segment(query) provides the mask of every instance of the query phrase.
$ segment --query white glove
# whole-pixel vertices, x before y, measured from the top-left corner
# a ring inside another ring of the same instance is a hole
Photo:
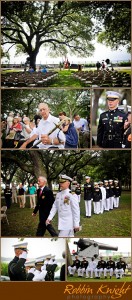
[[[35,268],[32,268],[27,272],[30,273],[34,274],[35,270]]]
[[[22,258],[26,259],[27,257],[27,252],[25,251],[23,251],[22,254],[19,255],[19,259]]]

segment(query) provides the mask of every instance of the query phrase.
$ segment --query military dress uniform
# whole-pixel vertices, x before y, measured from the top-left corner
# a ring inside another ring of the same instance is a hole
[[[103,183],[101,180],[99,183],[99,187],[101,191],[102,197],[101,201],[100,202],[100,212],[102,215],[106,207],[106,190],[104,186],[103,187]]]
[[[95,271],[95,276],[96,278],[100,278],[101,274],[103,274],[101,273],[105,271],[104,270],[106,267],[106,260],[105,262],[102,258],[100,261],[99,260],[96,268]]]
[[[20,244],[12,246],[15,248],[13,249],[20,249],[24,251],[18,256],[20,257],[16,256],[15,256],[13,260],[9,263],[8,268],[8,274],[10,278],[11,281],[26,281],[27,278],[25,264],[27,255],[26,250],[27,252],[27,243],[22,243]]]
[[[70,275],[73,276],[80,266],[80,260],[79,259],[75,259],[72,265],[73,266],[68,266],[68,270]]]
[[[109,211],[110,207],[110,188],[108,184],[108,180],[104,180],[104,185],[106,192],[105,208],[105,211]]]
[[[115,183],[114,190],[115,197],[114,200],[114,207],[117,208],[119,207],[119,199],[121,195],[121,186],[120,188],[118,180],[115,180],[114,183]]]
[[[11,206],[12,190],[8,187],[6,187],[4,191],[4,195],[6,203],[6,204],[8,210]]]
[[[113,110],[109,110],[105,112],[100,115],[99,123],[97,133],[97,144],[99,147],[108,148],[122,148],[122,142],[124,131],[124,123],[126,119],[126,113],[123,112],[117,108]]]
[[[109,189],[110,203],[110,210],[112,210],[113,209],[114,201],[115,192],[113,180],[109,180],[109,184],[110,190]]]
[[[121,261],[117,262],[115,271],[116,277],[117,279],[122,278],[123,275],[125,271],[126,267],[126,263],[125,262],[120,260]]]
[[[81,195],[81,188],[82,187],[78,186],[75,188],[75,192],[78,198],[78,202],[80,203]]]
[[[61,236],[65,237],[67,236],[74,237],[74,227],[79,227],[80,217],[80,210],[78,202],[76,198],[76,194],[74,195],[72,195],[70,189],[68,188],[66,189],[61,191],[57,193],[54,204],[53,204],[52,208],[48,217],[49,220],[52,220],[57,211],[58,213],[58,223],[59,237]]]
[[[80,262],[80,267],[78,269],[78,277],[83,277],[85,272],[86,272],[86,270],[88,266],[88,262],[85,257],[81,263]]]
[[[90,181],[89,183],[85,183],[84,186],[84,195],[85,207],[86,217],[91,217],[92,204],[93,194],[93,185]]]
[[[115,269],[115,262],[114,261],[110,259],[108,262],[107,260],[106,267],[104,270],[104,277],[107,277],[107,273],[110,273],[110,278],[111,278]]]
[[[100,201],[102,200],[102,196],[101,189],[100,189],[98,185],[97,187],[97,183],[94,183],[93,196],[94,211],[95,214],[99,214],[100,212]]]

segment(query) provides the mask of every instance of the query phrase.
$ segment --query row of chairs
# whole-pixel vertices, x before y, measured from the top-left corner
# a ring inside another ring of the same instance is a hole
[[[6,222],[9,226],[9,221],[8,220],[6,210],[7,212],[7,206],[2,206],[1,209],[1,214],[0,212],[1,220],[4,224],[5,220]]]
[[[82,71],[74,73],[74,75],[73,76],[80,81],[83,86],[87,86],[88,87],[92,86],[107,87],[121,87],[125,86],[126,87],[130,87],[131,85],[131,75],[126,72],[113,71],[109,70],[101,71],[102,70],[96,71],[92,71]]]
[[[53,71],[49,71],[49,72],[45,74],[40,72],[35,72],[31,73],[25,72],[15,72],[3,74],[1,76],[1,86],[4,87],[43,87],[48,86],[58,77],[58,73]]]

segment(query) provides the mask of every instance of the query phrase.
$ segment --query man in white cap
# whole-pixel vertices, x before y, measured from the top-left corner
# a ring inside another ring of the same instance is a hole
[[[99,181],[99,186],[101,190],[102,196],[102,198],[100,202],[100,213],[103,214],[104,210],[106,207],[106,201],[105,203],[106,199],[106,189],[105,189],[102,181]]]
[[[122,257],[121,256],[118,262],[117,261],[115,272],[117,280],[118,279],[122,278],[122,277],[125,272],[126,267],[127,265],[125,261],[124,261]]]
[[[25,266],[27,273],[27,281],[32,281],[32,279],[33,279],[36,268],[35,270],[35,260],[31,260],[33,261],[27,261],[25,262]]]
[[[78,259],[78,255],[75,255],[75,260],[74,260],[72,265],[70,266],[68,266],[68,271],[71,277],[74,276],[75,272],[78,271],[78,270],[80,266],[80,260]]]
[[[14,249],[15,255],[14,259],[9,263],[8,268],[8,273],[11,281],[26,281],[26,271],[25,264],[27,257],[27,244],[29,243],[20,243],[16,245],[13,245]]]
[[[69,188],[72,181],[72,180],[73,179],[66,175],[60,175],[59,183],[60,185],[60,190],[61,190],[56,196],[55,201],[48,217],[46,222],[47,226],[51,222],[57,211],[58,213],[58,223],[59,237],[74,237],[74,232],[79,231],[80,211],[78,201],[77,201],[75,196],[71,194],[71,192]]]
[[[41,140],[40,144],[38,145],[39,149],[58,148],[64,148],[65,142],[65,136],[63,132],[58,128],[56,126],[56,128],[49,136],[49,132],[55,128],[55,124],[57,126],[59,122],[59,119],[55,117],[50,114],[50,110],[47,103],[40,103],[38,109],[39,107],[39,112],[42,118],[39,123],[37,128],[35,134],[31,137],[25,142],[23,144],[20,148],[24,149],[31,143],[37,139]]]
[[[78,267],[78,277],[84,277],[84,273],[85,273],[88,266],[88,260],[87,262],[86,257],[83,257],[83,261],[82,259],[79,269]]]
[[[119,201],[121,194],[121,186],[119,185],[119,181],[118,180],[114,180],[114,195],[115,193],[114,202],[114,208],[118,208],[119,206]]]
[[[104,180],[104,187],[106,191],[105,207],[105,211],[109,211],[110,207],[110,188],[108,182],[108,180]]]
[[[108,107],[108,111],[104,112],[100,116],[97,133],[97,144],[99,147],[108,148],[122,148],[122,142],[124,130],[124,124],[127,117],[126,118],[126,113],[118,109],[119,100],[121,99],[121,95],[118,93],[114,91],[109,91],[107,92],[106,92]]]
[[[44,263],[44,258],[40,258],[42,259],[36,259],[35,263],[35,267],[36,269],[34,273],[34,277],[33,277],[32,281],[45,281],[46,273],[47,275],[47,270],[41,270],[42,267]]]
[[[110,280],[112,278],[115,268],[115,263],[112,259],[112,257],[109,257],[109,259],[106,263],[106,266],[104,270],[104,277],[107,278],[107,274],[108,272],[110,276]]]
[[[97,262],[96,262],[94,257],[92,257],[90,262],[89,262],[88,266],[86,270],[86,278],[89,278],[89,272],[90,274],[90,278],[93,278],[93,272],[95,271],[97,264]]]
[[[114,189],[114,183],[112,179],[110,179],[109,182],[110,192],[109,190],[110,194],[110,210],[113,210],[114,202],[114,195],[115,197],[114,192],[115,192]]]
[[[86,216],[87,218],[91,218],[91,205],[92,207],[91,203],[93,198],[93,184],[91,182],[91,178],[88,176],[85,177],[86,183],[84,185],[84,194],[85,208]]]

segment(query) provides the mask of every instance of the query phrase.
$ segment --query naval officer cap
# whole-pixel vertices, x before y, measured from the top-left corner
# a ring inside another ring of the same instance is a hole
[[[98,182],[94,182],[94,185],[98,185]]]
[[[109,100],[114,101],[116,99],[120,99],[121,98],[121,94],[117,92],[113,91],[108,91],[106,92],[107,100],[111,99]]]
[[[89,176],[85,176],[85,179],[90,179],[92,177]]]
[[[104,180],[105,183],[109,181],[108,180]]]
[[[26,241],[25,243],[21,243],[14,245],[13,244],[14,249],[20,249],[24,251],[25,251],[29,250],[27,248],[28,243]]]
[[[42,266],[44,263],[44,259],[46,258],[43,257],[41,258],[36,258],[35,262],[35,266],[40,266],[38,265]]]
[[[26,261],[25,263],[25,267],[34,267],[35,265],[35,260],[30,260],[32,261]]]
[[[112,178],[111,180],[110,178],[109,182],[113,182]]]
[[[74,180],[72,178],[66,175],[60,175],[59,178],[59,182],[62,183],[66,181],[72,182]]]
[[[115,183],[118,183],[118,180],[114,180]]]

